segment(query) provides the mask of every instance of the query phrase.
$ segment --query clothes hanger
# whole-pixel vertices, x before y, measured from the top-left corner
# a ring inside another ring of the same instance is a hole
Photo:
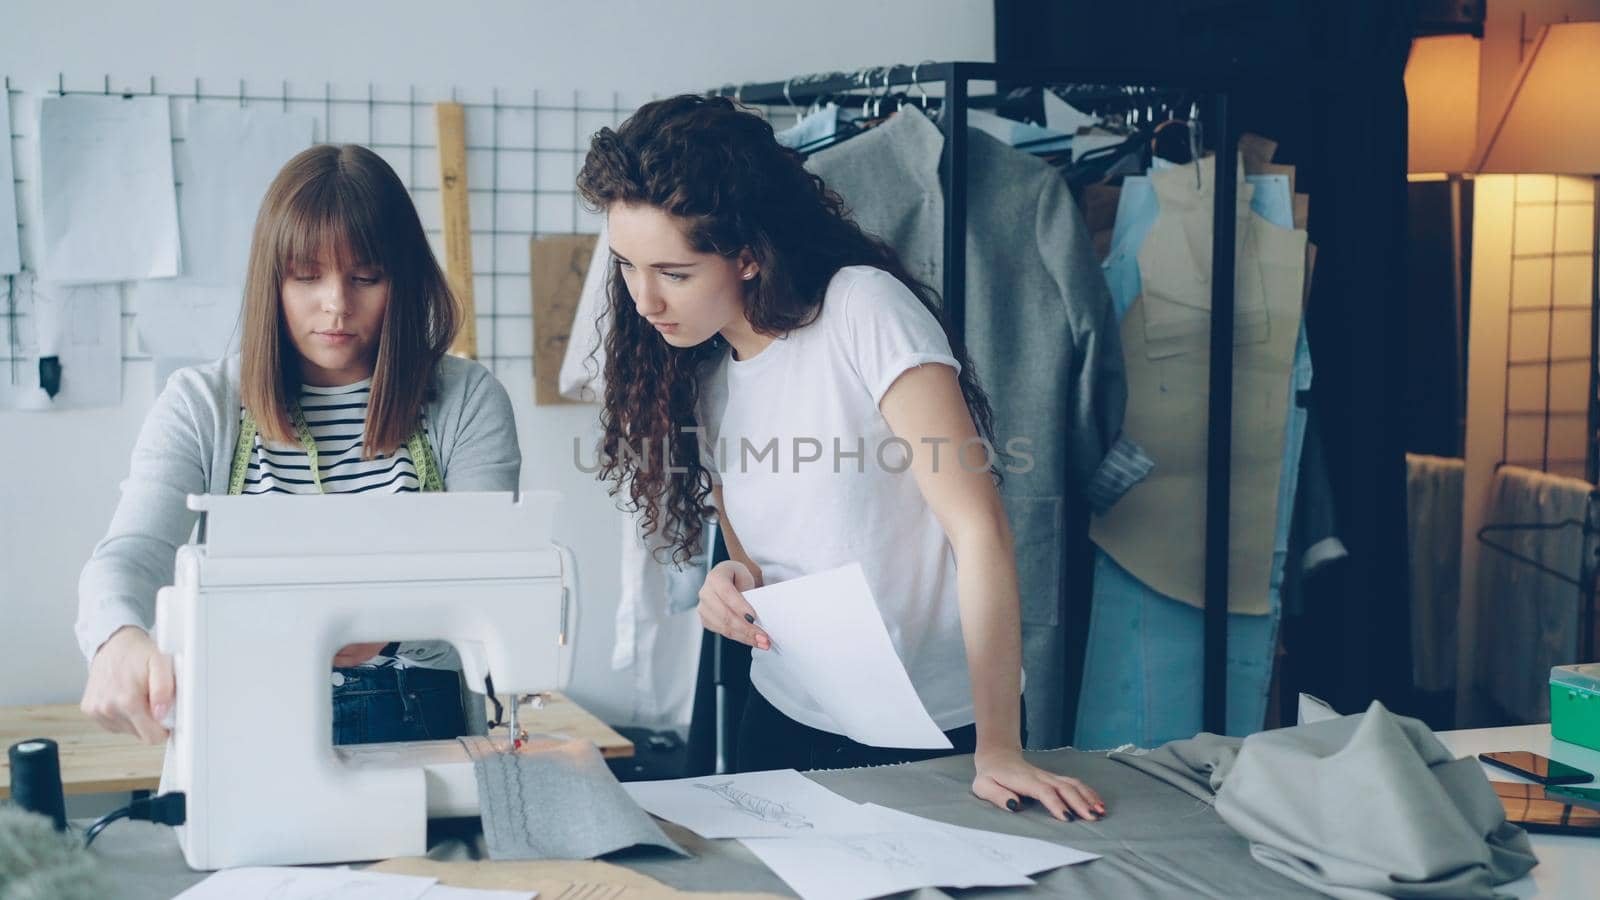
[[[1589,493],[1584,520],[1569,518],[1552,522],[1492,523],[1481,526],[1476,535],[1480,543],[1502,554],[1532,567],[1539,571],[1564,583],[1581,589],[1586,587],[1584,578],[1586,573],[1593,572],[1600,559],[1597,549],[1586,545],[1583,549],[1584,559],[1580,560],[1580,574],[1576,577],[1548,566],[1490,538],[1493,534],[1536,532],[1552,532],[1574,527],[1582,529],[1585,540],[1600,531],[1596,521],[1596,505],[1600,498],[1600,489]]]

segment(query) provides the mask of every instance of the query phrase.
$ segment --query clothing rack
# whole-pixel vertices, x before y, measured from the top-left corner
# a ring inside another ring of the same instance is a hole
[[[1216,170],[1210,340],[1205,546],[1203,723],[1206,731],[1226,732],[1226,682],[1233,369],[1237,134],[1228,112],[1229,81],[1215,72],[1081,66],[966,62],[925,62],[859,70],[801,75],[783,81],[722,86],[707,93],[749,104],[799,106],[829,95],[907,87],[924,97],[928,86],[943,85],[942,103],[946,146],[940,170],[945,199],[943,314],[952,332],[964,336],[967,232],[968,108],[990,104],[970,94],[971,82],[992,82],[1010,89],[1021,86],[1078,86],[1081,93],[1099,92],[1108,99],[1118,91],[1187,90],[1209,97],[1207,133],[1215,138]]]

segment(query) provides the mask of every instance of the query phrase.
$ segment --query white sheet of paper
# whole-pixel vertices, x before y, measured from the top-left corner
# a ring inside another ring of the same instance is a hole
[[[1325,701],[1315,696],[1303,692],[1298,695],[1297,712],[1297,725],[1305,725],[1340,718],[1340,714]]]
[[[953,825],[874,804],[863,804],[865,808],[893,831],[932,831],[946,834],[977,850],[991,860],[1024,875],[1032,875],[1052,869],[1098,859],[1099,855],[1042,840]]]
[[[359,870],[286,867],[244,867],[220,871],[176,897],[175,900],[420,900],[438,881],[432,878],[366,872]]]
[[[5,131],[0,136],[0,275],[18,273],[21,268],[14,167],[12,152],[11,125],[8,90],[0,88],[0,127]]]
[[[1095,125],[1100,121],[1098,117],[1082,112],[1049,90],[1043,92],[1043,104],[1047,127],[1075,135],[1079,128]]]
[[[37,248],[42,276],[59,283],[94,283],[177,276],[179,269],[179,246],[169,108],[167,97],[57,96],[41,100],[40,127],[40,194],[42,205],[42,238]]]
[[[242,332],[242,287],[197,284],[186,278],[131,283],[127,289],[136,320],[140,341],[147,351],[158,358],[215,360],[237,350]]]
[[[442,884],[434,884],[421,896],[420,900],[532,900],[538,896],[537,891],[497,890],[456,887]]]
[[[756,611],[758,623],[772,639],[771,658],[763,657],[762,664],[781,676],[788,685],[805,685],[815,711],[836,726],[828,729],[869,746],[926,749],[949,749],[952,745],[928,714],[895,650],[859,563],[745,592],[744,596]]]
[[[805,900],[858,900],[924,887],[1024,886],[1035,882],[951,836],[932,831],[914,830],[835,836],[743,839],[742,843]]]
[[[8,294],[4,280],[0,280],[0,357],[7,360],[0,364],[0,409],[47,410],[120,406],[122,333],[120,288],[116,285],[63,285],[40,282],[30,272],[11,277],[12,292]],[[43,355],[57,355],[61,366],[61,389],[53,398],[40,385],[38,360]]]
[[[236,106],[206,102],[188,103],[185,141],[175,149],[182,185],[178,203],[185,280],[242,289],[255,220],[268,185],[287,161],[312,144],[314,119],[309,115],[289,114],[265,108]]]
[[[660,781],[623,783],[623,787],[640,806],[652,814],[685,827],[705,838],[772,837],[824,834],[845,834],[877,830],[876,820],[861,807],[791,769]]]

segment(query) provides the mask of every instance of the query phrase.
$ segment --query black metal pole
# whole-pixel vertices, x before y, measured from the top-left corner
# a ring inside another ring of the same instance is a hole
[[[1212,304],[1211,308],[1205,541],[1204,670],[1203,727],[1209,732],[1226,734],[1227,626],[1229,591],[1229,550],[1233,384],[1237,161],[1237,138],[1230,120],[1226,92],[1216,94],[1216,131],[1218,138],[1215,160]]]
[[[1593,179],[1594,209],[1593,251],[1591,263],[1590,346],[1587,431],[1586,480],[1593,484],[1600,480],[1600,177]],[[1581,585],[1579,620],[1581,632],[1579,645],[1582,660],[1594,660],[1596,650],[1596,583],[1597,573],[1588,538],[1596,524],[1593,520],[1595,503],[1592,497],[1586,505],[1585,522],[1585,538],[1582,549],[1584,556],[1580,571]]]
[[[1465,285],[1462,225],[1463,221],[1463,176],[1451,173],[1448,177],[1450,192],[1452,249],[1451,254],[1455,350],[1453,376],[1457,389],[1452,434],[1457,452],[1464,456],[1466,413],[1466,354]]]
[[[1585,478],[1592,484],[1600,483],[1600,176],[1593,180],[1594,204],[1593,258],[1591,262],[1590,349],[1587,435]],[[1586,660],[1593,657],[1585,655]]]
[[[966,249],[968,136],[967,129],[967,68],[958,62],[949,66],[945,83],[944,118],[946,129],[946,148],[941,167],[945,205],[944,277],[942,312],[951,330],[964,341]]]

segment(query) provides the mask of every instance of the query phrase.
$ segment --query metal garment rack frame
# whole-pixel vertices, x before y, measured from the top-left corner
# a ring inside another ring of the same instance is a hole
[[[1205,545],[1203,726],[1208,732],[1226,733],[1228,578],[1234,349],[1235,209],[1237,186],[1237,132],[1228,116],[1228,82],[1218,73],[969,62],[926,62],[911,66],[897,65],[843,73],[820,73],[777,82],[726,85],[706,93],[752,104],[798,106],[825,95],[902,86],[944,85],[943,103],[946,146],[940,168],[945,200],[943,314],[953,331],[964,336],[967,230],[968,108],[973,104],[968,87],[972,81],[990,81],[1010,87],[1084,84],[1191,90],[1211,97],[1209,133],[1215,137],[1216,177],[1214,197],[1207,458]]]

